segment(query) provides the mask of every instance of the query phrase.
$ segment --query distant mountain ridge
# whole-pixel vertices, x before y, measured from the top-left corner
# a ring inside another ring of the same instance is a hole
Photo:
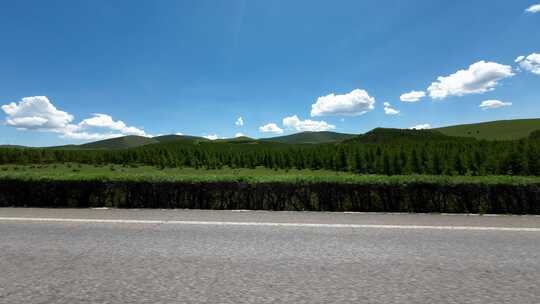
[[[215,143],[254,144],[262,143],[269,144],[275,143],[284,144],[325,144],[345,142],[369,143],[390,142],[397,140],[420,141],[431,141],[450,140],[456,137],[464,137],[487,140],[514,140],[528,137],[535,131],[540,132],[540,118],[538,119],[527,119],[505,120],[451,126],[425,130],[396,129],[386,128],[377,128],[363,134],[357,135],[326,131],[316,132],[302,132],[294,134],[260,139],[255,139],[244,136],[234,138],[220,139],[212,141],[204,137],[184,135],[165,135],[153,137],[136,136],[132,135],[108,139],[77,145],[71,145],[47,147],[53,149],[64,149],[68,150],[79,149],[123,149],[134,148],[154,144],[184,143],[182,144]],[[30,148],[17,145],[0,145],[0,148]]]

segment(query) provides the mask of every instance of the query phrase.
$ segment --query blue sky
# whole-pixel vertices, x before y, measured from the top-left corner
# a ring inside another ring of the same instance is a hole
[[[20,0],[0,2],[0,100],[2,120],[0,142],[38,146],[77,143],[124,134],[154,135],[176,133],[232,137],[239,133],[254,137],[266,137],[306,130],[331,130],[339,132],[360,133],[379,126],[406,128],[427,124],[433,127],[490,120],[540,117],[540,15],[539,0],[461,1],[434,0],[396,1],[132,1],[33,1]],[[423,92],[427,95],[415,102],[400,101],[402,95],[412,91]],[[234,124],[240,116],[244,125]],[[485,109],[478,107],[485,100]]]

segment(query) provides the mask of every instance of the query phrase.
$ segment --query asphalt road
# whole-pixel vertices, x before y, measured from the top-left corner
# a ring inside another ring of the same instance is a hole
[[[0,209],[0,303],[521,303],[540,303],[540,216],[507,216],[372,214],[151,210]]]

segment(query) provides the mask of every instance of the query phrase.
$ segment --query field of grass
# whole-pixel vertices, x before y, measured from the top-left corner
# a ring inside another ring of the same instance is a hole
[[[0,166],[0,179],[43,180],[67,181],[90,180],[110,181],[187,182],[245,182],[254,183],[277,182],[310,182],[317,183],[322,182],[356,184],[408,184],[419,183],[442,184],[505,184],[509,185],[526,184],[540,184],[540,177],[502,176],[441,176],[419,175],[397,175],[393,176],[377,175],[360,175],[351,173],[320,170],[273,170],[264,168],[250,169],[227,169],[211,170],[187,168],[170,168],[160,169],[148,166],[126,166],[114,165],[100,166],[73,164],[53,164],[49,165],[6,165]]]
[[[540,130],[540,119],[518,119],[514,120],[505,120],[471,124],[458,125],[434,129],[446,135],[462,137],[473,137],[478,139],[495,140],[514,140],[528,137],[531,132],[536,130]]]

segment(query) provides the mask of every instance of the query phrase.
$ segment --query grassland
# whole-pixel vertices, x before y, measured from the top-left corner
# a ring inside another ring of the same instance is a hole
[[[420,183],[443,184],[504,184],[508,185],[529,184],[540,184],[540,177],[506,176],[443,176],[421,175],[396,175],[392,176],[380,175],[361,175],[352,173],[323,170],[273,170],[264,168],[248,169],[234,169],[226,168],[214,170],[187,168],[167,168],[161,169],[149,166],[122,166],[118,165],[98,166],[78,164],[53,164],[49,165],[0,165],[0,179],[43,180],[66,181],[91,180],[114,181],[183,182],[244,182],[257,183],[280,182],[292,183],[297,182],[310,182],[317,183],[322,182],[356,184],[409,184]]]
[[[446,135],[462,137],[473,137],[477,139],[496,140],[514,140],[528,137],[531,132],[540,129],[540,119],[518,119],[514,120],[505,120],[471,124],[458,125],[434,129]]]

